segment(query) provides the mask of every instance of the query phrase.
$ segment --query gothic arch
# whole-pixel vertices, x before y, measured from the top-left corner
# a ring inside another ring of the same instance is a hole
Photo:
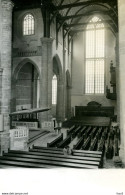
[[[53,71],[58,77],[60,83],[63,83],[63,79],[62,66],[59,56],[56,54],[53,58]]]
[[[36,69],[38,73],[38,76],[40,76],[40,72],[39,68],[36,64],[35,62],[28,58],[27,58],[23,60],[15,67],[15,68],[13,72],[12,78],[15,80],[17,80],[18,74],[22,67],[27,63],[31,63],[33,66],[34,64],[34,66]]]
[[[26,58],[17,65],[13,71],[12,78],[12,99],[11,110],[14,111],[19,108],[19,110],[21,106],[24,110],[24,104],[26,109],[30,108],[34,108],[38,107],[39,98],[40,82],[39,84],[40,72],[38,66],[31,60],[27,58]],[[23,101],[22,102],[20,97],[22,97],[22,99],[24,99],[24,103]],[[25,99],[29,99],[29,103],[28,100]],[[23,73],[23,78],[22,76]],[[27,91],[26,89],[27,86]],[[21,92],[22,90],[22,94]],[[21,87],[18,87],[19,86]]]

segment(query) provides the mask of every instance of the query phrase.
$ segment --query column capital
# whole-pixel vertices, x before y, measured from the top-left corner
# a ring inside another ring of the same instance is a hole
[[[43,37],[42,39],[41,37],[41,42],[44,43],[52,43],[54,39],[52,38]]]
[[[14,3],[10,0],[2,0],[2,8],[5,8],[7,10],[12,10],[14,6]]]

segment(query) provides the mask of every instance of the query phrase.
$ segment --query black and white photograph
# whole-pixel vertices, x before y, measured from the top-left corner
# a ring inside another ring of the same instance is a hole
[[[0,195],[64,195],[89,194],[125,195],[125,103],[125,0],[0,0]]]

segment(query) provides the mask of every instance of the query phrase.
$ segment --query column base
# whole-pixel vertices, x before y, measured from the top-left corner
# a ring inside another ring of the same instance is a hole
[[[125,167],[125,148],[122,146],[120,146],[119,155],[122,161],[122,162],[124,165]]]

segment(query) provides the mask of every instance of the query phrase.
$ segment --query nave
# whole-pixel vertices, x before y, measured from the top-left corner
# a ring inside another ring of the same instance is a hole
[[[122,166],[121,162],[114,162],[115,157],[118,157],[119,153],[119,147],[120,139],[119,130],[110,128],[110,126],[102,126],[84,125],[80,125],[73,124],[70,128],[62,128],[58,133],[56,129],[56,132],[42,131],[31,130],[30,133],[28,145],[29,145],[29,151],[9,150],[8,149],[8,153],[3,153],[3,155],[0,159],[0,168],[7,167],[17,167],[38,168],[64,168],[62,167],[69,168],[80,168],[87,169],[110,168],[121,168]],[[64,155],[64,148],[68,146],[72,149],[72,155]]]

